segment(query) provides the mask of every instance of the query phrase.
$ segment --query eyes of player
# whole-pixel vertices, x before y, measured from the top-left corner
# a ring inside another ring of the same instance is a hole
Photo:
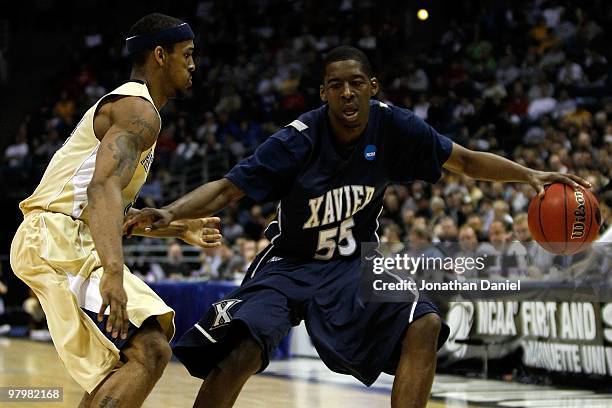
[[[353,88],[362,88],[366,83],[367,82],[360,78],[358,79],[353,79],[349,81],[350,86]],[[330,81],[328,84],[328,88],[332,90],[342,90],[344,86],[344,83],[339,81]]]
[[[194,49],[191,47],[184,49],[183,53],[183,57],[187,60],[191,60],[191,58],[193,58]]]

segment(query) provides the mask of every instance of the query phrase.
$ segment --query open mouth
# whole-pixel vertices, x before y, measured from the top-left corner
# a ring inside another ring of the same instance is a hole
[[[352,107],[348,108],[345,108],[342,112],[343,118],[347,121],[352,122],[357,120],[359,112],[356,108]]]

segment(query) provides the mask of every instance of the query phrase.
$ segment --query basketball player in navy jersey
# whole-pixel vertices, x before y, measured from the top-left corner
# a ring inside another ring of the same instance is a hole
[[[354,47],[342,46],[333,50],[326,56],[320,96],[325,105],[303,115],[270,137],[249,157],[240,162],[222,179],[204,185],[162,209],[145,209],[127,223],[126,229],[135,225],[161,227],[177,219],[204,217],[216,213],[246,195],[258,202],[279,201],[276,218],[267,228],[266,234],[271,243],[253,262],[241,287],[211,307],[201,320],[178,341],[173,351],[193,376],[205,379],[193,406],[231,407],[248,378],[268,365],[271,353],[292,327],[303,320],[321,359],[333,371],[352,375],[368,386],[383,372],[395,375],[392,393],[392,407],[426,407],[435,371],[437,350],[447,338],[449,329],[441,320],[437,306],[428,302],[366,302],[360,294],[360,250],[362,242],[376,242],[377,219],[382,209],[384,192],[389,183],[419,180],[435,183],[441,176],[442,168],[481,180],[530,183],[537,191],[543,191],[543,185],[557,181],[588,186],[587,182],[575,176],[535,171],[495,155],[467,150],[441,135],[410,111],[372,100],[380,87],[366,56]]]

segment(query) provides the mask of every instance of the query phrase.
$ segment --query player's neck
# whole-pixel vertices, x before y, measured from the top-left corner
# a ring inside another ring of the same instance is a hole
[[[145,83],[147,87],[154,104],[158,111],[161,110],[168,100],[168,97],[159,84],[160,82],[152,78],[146,74],[145,70],[133,68],[130,76],[130,80],[137,80],[141,81]]]
[[[364,131],[368,123],[366,123],[358,127],[352,128],[347,128],[341,124],[330,115],[328,117],[332,132],[335,140],[338,145],[345,146],[349,146],[355,143],[359,139],[361,135]]]

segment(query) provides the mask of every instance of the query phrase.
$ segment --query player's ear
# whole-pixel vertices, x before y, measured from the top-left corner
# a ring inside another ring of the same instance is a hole
[[[372,77],[371,79],[370,77],[370,91],[371,97],[375,96],[378,93],[379,89],[379,83],[377,78],[376,77]]]
[[[327,102],[327,96],[325,91],[325,87],[322,85],[320,85],[320,98],[323,102]]]
[[[153,54],[155,59],[159,65],[163,65],[165,61],[166,57],[166,54],[164,49],[160,46],[156,46],[154,50],[153,49]]]

